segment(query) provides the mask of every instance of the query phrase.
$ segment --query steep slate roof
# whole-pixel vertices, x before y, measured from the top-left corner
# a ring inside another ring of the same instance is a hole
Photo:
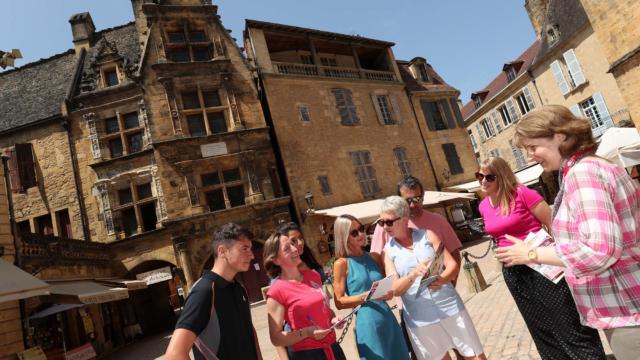
[[[510,83],[508,80],[505,72],[501,71],[486,87],[481,90],[474,92],[475,93],[487,92],[484,98],[483,103],[487,102],[502,91]],[[526,72],[529,68],[534,58],[540,47],[540,41],[537,40],[517,58],[509,63],[516,63],[522,61],[522,63],[515,77],[517,77]],[[464,119],[468,119],[476,110],[475,105],[473,101],[468,101],[463,107],[461,111]]]
[[[563,43],[577,32],[581,28],[589,22],[587,15],[579,0],[550,0],[547,10],[546,16],[541,31],[541,40],[540,49],[533,62],[534,65],[544,60],[545,56],[555,47]],[[559,39],[553,45],[549,45],[547,37],[547,25],[559,25]]]
[[[459,91],[446,83],[430,64],[425,63],[428,75],[432,82],[428,83],[419,82],[414,78],[409,69],[411,62],[407,61],[397,60],[396,62],[400,71],[401,77],[407,89],[410,93],[417,92],[430,92],[453,91]]]
[[[101,52],[109,51],[109,46],[114,46],[118,56],[123,57],[125,71],[129,74],[134,71],[140,58],[140,48],[138,35],[134,21],[124,25],[103,30],[94,34],[94,42],[92,47],[87,50],[81,76],[81,88],[85,90],[95,90],[98,86],[99,73],[94,65]],[[76,92],[80,90],[76,88]]]
[[[34,62],[12,70],[0,73],[0,127],[0,132],[26,125],[61,114],[61,106],[70,88],[77,61],[73,49],[67,52]]]
[[[72,48],[66,52],[7,71],[0,73],[0,132],[35,123],[60,114],[62,105],[70,90],[79,62]],[[140,56],[140,49],[134,22],[125,25],[96,32],[94,46],[86,52],[83,70],[83,80],[87,80],[87,74],[94,77],[90,81],[96,82],[94,71],[91,66],[92,60],[99,49],[103,39],[107,40],[116,47],[118,54],[125,59],[125,69],[129,66],[135,66]],[[75,88],[74,95],[79,91]]]

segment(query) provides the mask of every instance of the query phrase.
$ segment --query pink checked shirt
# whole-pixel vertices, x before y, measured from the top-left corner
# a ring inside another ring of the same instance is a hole
[[[566,266],[566,280],[572,292],[583,324],[594,328],[605,329],[640,325],[640,189],[635,181],[630,178],[624,169],[605,161],[587,158],[582,160],[571,168],[564,179],[565,195],[553,221],[552,228],[558,254]]]

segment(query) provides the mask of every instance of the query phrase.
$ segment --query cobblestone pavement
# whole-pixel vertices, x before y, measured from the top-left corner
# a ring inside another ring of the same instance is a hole
[[[489,287],[477,294],[468,287],[468,281],[462,270],[456,287],[465,304],[468,311],[475,324],[489,360],[520,360],[541,359],[512,298],[507,289],[498,266],[491,253],[486,258],[476,261]],[[161,354],[168,343],[169,334],[164,334],[142,340],[108,356],[107,360],[133,360],[154,359]],[[277,359],[275,348],[271,345],[268,332],[266,311],[264,303],[254,304],[251,310],[264,360]],[[348,359],[358,359],[353,332],[353,324],[341,345]],[[484,253],[488,245],[488,240],[481,240],[471,243],[465,243],[464,249],[472,254],[479,255]],[[605,349],[612,359],[611,352],[604,338],[601,333]],[[337,313],[347,313],[346,309]]]

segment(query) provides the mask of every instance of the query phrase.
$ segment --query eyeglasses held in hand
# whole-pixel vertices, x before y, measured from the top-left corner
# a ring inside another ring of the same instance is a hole
[[[406,202],[410,204],[414,203],[418,203],[421,204],[423,200],[423,196],[417,196],[413,197],[405,198]]]
[[[362,225],[357,229],[351,230],[349,234],[354,238],[365,232],[365,228],[364,225]]]
[[[376,222],[377,225],[382,227],[385,225],[389,227],[393,226],[393,225],[396,221],[400,219],[400,217],[397,218],[392,220],[388,220],[380,219]]]
[[[497,179],[496,175],[490,174],[484,174],[477,172],[475,174],[476,179],[480,182],[484,179],[488,182],[493,182]]]

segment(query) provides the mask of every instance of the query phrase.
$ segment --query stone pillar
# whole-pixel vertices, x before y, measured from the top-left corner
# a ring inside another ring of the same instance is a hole
[[[84,114],[83,118],[86,122],[89,133],[89,138],[90,140],[93,159],[101,159],[101,148],[98,133],[95,122],[96,122],[96,117],[95,113],[91,112],[90,113]]]
[[[141,120],[144,128],[143,143],[143,147],[146,148],[152,143],[151,134],[146,107],[144,100],[141,99],[138,104],[139,109],[138,113],[139,121]]]
[[[101,202],[103,215],[106,229],[108,235],[114,235],[115,231],[112,212],[110,206],[109,195],[108,190],[106,184],[98,184],[97,188]]]
[[[157,165],[151,168],[152,183],[152,187],[155,192],[156,201],[157,221],[157,227],[161,227],[161,221],[167,219],[168,216],[167,213],[166,205],[158,173]]]
[[[174,131],[174,134],[181,136],[183,135],[183,132],[181,123],[180,114],[175,97],[175,93],[172,80],[170,79],[159,79],[159,80],[165,89],[167,103]]]
[[[257,176],[255,172],[254,161],[254,154],[248,154],[243,156],[241,161],[244,171],[246,174],[248,181],[249,194],[245,198],[245,203],[250,204],[256,203],[264,201],[264,196],[260,189],[258,180]]]
[[[230,80],[230,74],[226,73],[221,75],[222,85],[224,90],[226,94],[226,98],[227,104],[229,111],[229,117],[231,121],[231,129],[234,131],[240,130],[244,130],[245,128],[244,124],[241,118],[235,96],[235,92],[231,85]]]
[[[174,249],[176,253],[179,263],[185,278],[186,285],[183,289],[185,294],[184,295],[185,299],[194,283],[194,279],[191,270],[191,263],[190,259],[188,255],[187,247],[187,243],[186,239],[182,238],[174,238]]]

